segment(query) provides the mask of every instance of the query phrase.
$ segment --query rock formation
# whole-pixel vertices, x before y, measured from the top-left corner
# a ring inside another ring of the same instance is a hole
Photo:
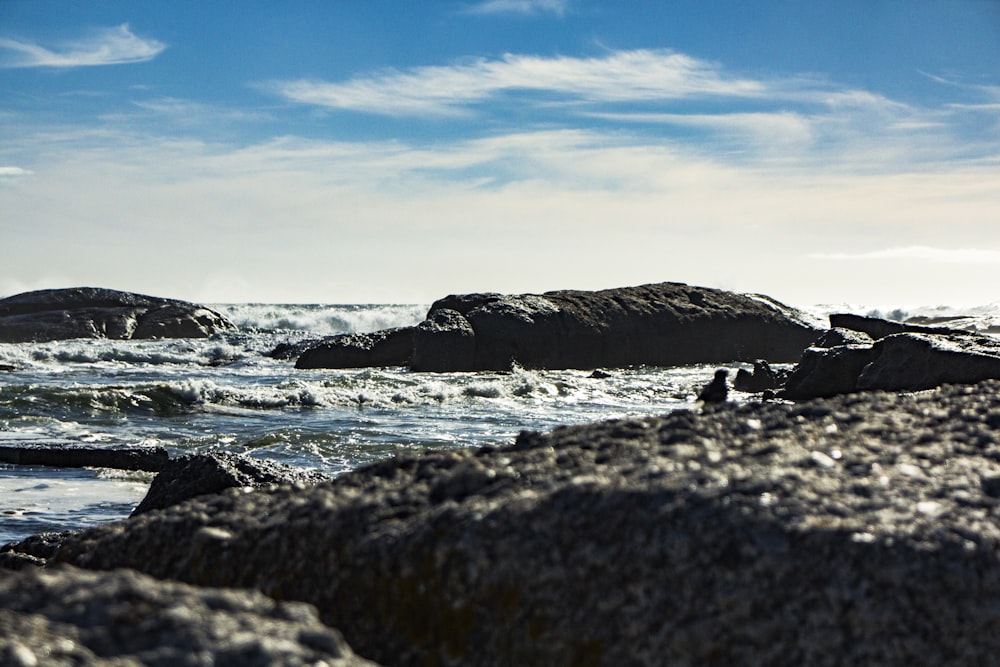
[[[235,327],[220,314],[207,308],[186,302],[100,288],[81,287],[65,289],[53,289],[24,293],[0,300],[0,342],[46,341],[79,338],[141,339],[152,338],[201,338]]]
[[[914,325],[851,315],[830,315],[833,328],[803,353],[798,365],[790,375],[781,394],[785,398],[800,400],[865,390],[914,391],[928,389],[948,383],[971,384],[988,379],[1000,378],[1000,337],[951,328]]]
[[[903,395],[871,392],[805,402],[729,405],[701,414],[690,411],[523,434],[510,447],[441,451],[383,461],[307,489],[289,487],[249,493],[234,489],[75,534],[56,551],[54,561],[93,569],[135,568],[156,577],[205,586],[250,587],[274,598],[314,603],[324,623],[339,629],[359,654],[391,665],[659,665],[663,664],[890,665],[992,664],[1000,648],[1000,520],[1000,381]]]
[[[366,336],[346,335],[323,344],[316,353],[306,352],[299,358],[298,367],[346,367],[409,364],[412,370],[438,372],[457,371],[508,370],[515,364],[525,368],[604,368],[646,364],[662,366],[746,360],[794,361],[820,333],[791,309],[767,299],[675,283],[665,283],[592,292],[558,291],[537,295],[466,294],[450,296],[433,303],[425,321],[414,328]]]

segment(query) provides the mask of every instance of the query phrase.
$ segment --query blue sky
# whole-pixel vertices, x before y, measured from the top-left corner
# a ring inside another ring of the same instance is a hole
[[[478,291],[530,292],[562,288],[590,289],[668,280],[762,293],[798,305],[837,302],[895,305],[976,304],[999,301],[995,278],[1000,270],[1000,1],[972,0],[596,2],[587,0],[208,2],[0,0],[0,295],[46,287],[97,285],[202,301],[427,302],[448,293]]]

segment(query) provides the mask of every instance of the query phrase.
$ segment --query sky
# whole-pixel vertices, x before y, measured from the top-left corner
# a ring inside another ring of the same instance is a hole
[[[765,294],[789,304],[975,305],[1000,300],[1000,0],[629,0],[354,0],[306,1],[0,0],[0,296],[44,288],[92,285],[204,302],[428,303],[449,293],[596,289],[668,281]]]

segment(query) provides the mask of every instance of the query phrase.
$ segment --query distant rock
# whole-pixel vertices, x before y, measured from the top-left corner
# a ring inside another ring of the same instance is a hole
[[[234,328],[233,324],[217,312],[204,307],[186,302],[100,288],[81,287],[77,288],[43,290],[16,295],[0,300],[0,342],[19,342],[46,341],[79,338],[138,339],[159,338],[205,338],[217,332]]]
[[[135,568],[157,577],[206,586],[249,587],[278,599],[307,601],[362,655],[392,665],[803,665],[988,665],[1000,651],[1000,524],[990,518],[1000,511],[1000,381],[950,387],[914,394],[871,392],[800,403],[735,404],[702,414],[690,411],[523,434],[509,447],[430,452],[386,460],[306,489],[283,488],[249,493],[233,490],[75,534],[58,549],[53,560],[94,569]]]
[[[199,588],[158,580],[130,571],[100,573],[64,568],[52,571],[35,570],[0,578],[0,664],[12,667],[71,665],[177,667],[264,665],[355,667],[376,665],[355,655],[338,632],[320,623],[314,608],[299,602],[276,602],[256,592]]]
[[[299,367],[345,367],[391,365],[385,362],[408,359],[411,370],[421,372],[508,370],[515,365],[527,368],[611,368],[638,365],[677,365],[759,359],[794,361],[819,333],[795,311],[764,297],[740,295],[716,289],[693,287],[676,282],[591,292],[558,291],[541,294],[504,295],[492,293],[448,296],[432,304],[425,321],[415,327],[408,351],[404,332],[391,332],[398,337],[383,341],[374,334],[343,338],[335,342],[336,350],[323,345],[300,356]]]
[[[351,333],[329,337],[318,343],[314,343],[300,353],[294,366],[300,369],[323,368],[357,368],[408,365],[412,354],[414,331],[412,327],[385,330],[372,333]]]
[[[788,378],[781,393],[784,398],[799,400],[867,390],[918,391],[949,384],[972,384],[988,379],[1000,378],[1000,338],[959,329],[906,324],[867,317],[839,314],[830,317],[833,328],[825,334],[810,348],[804,351],[798,364]]]

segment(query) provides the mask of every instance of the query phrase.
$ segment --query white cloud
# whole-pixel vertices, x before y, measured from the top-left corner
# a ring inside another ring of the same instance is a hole
[[[936,263],[961,264],[1000,264],[1000,250],[975,248],[941,248],[925,246],[906,246],[889,248],[875,251],[856,253],[821,253],[810,255],[815,259],[843,261],[866,261],[907,260],[926,261]]]
[[[487,15],[505,14],[534,15],[545,13],[550,13],[560,16],[564,16],[570,0],[484,0],[466,9],[464,13]]]
[[[0,179],[5,178],[12,178],[30,175],[34,172],[26,169],[14,166],[0,166]]]
[[[384,115],[446,116],[464,114],[471,105],[488,101],[506,93],[524,91],[547,94],[560,101],[615,102],[639,102],[711,97],[762,97],[769,87],[761,81],[725,75],[718,65],[682,54],[663,50],[635,50],[613,53],[603,58],[543,57],[508,54],[497,60],[480,59],[470,63],[416,68],[406,71],[387,71],[338,83],[310,80],[282,81],[265,84],[266,88],[295,102]]]
[[[0,62],[0,66],[9,68],[52,67],[62,68],[136,63],[151,60],[165,49],[166,45],[154,39],[141,38],[132,33],[127,23],[116,27],[103,29],[87,38],[49,48],[32,41],[25,41],[9,38],[0,38],[0,48],[13,53]]]

